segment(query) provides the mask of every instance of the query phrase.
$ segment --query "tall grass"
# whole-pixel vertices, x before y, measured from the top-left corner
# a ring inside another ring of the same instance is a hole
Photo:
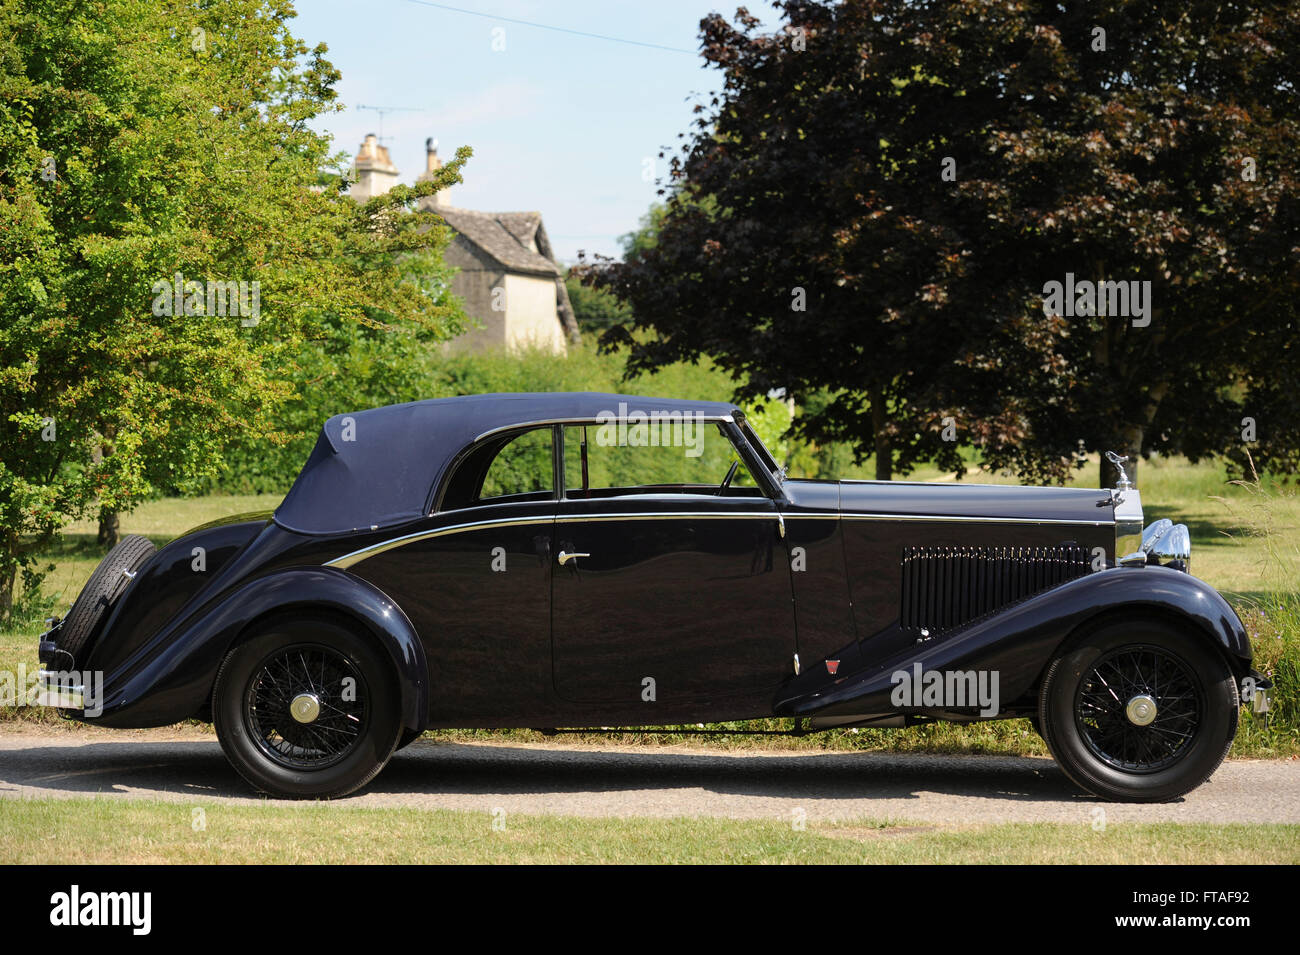
[[[1236,517],[1238,525],[1263,556],[1262,577],[1266,585],[1262,591],[1238,598],[1238,610],[1250,636],[1256,669],[1274,682],[1268,713],[1260,714],[1245,710],[1233,754],[1266,756],[1300,751],[1300,541],[1289,523],[1296,512],[1297,490],[1262,481],[1251,460],[1251,479],[1230,482],[1248,492],[1244,498],[1214,497]]]

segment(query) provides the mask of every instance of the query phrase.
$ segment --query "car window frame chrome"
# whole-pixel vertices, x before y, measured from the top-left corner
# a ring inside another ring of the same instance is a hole
[[[596,426],[629,422],[628,416],[598,418],[594,416],[577,416],[532,420],[494,428],[482,433],[458,453],[447,466],[426,512],[427,517],[452,512],[444,507],[445,493],[456,473],[468,457],[486,441],[509,432],[523,432],[549,426],[553,429],[552,448],[554,498],[557,502],[566,500],[564,483],[563,428],[573,426]],[[736,422],[737,415],[743,420],[743,415],[737,412],[718,415],[712,414],[694,415],[700,422],[718,424],[723,434],[731,443],[734,450],[754,477],[765,497],[779,502],[785,500],[778,481],[761,464],[761,460],[750,446]]]

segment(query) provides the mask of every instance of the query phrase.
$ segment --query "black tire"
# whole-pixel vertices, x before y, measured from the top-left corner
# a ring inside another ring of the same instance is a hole
[[[1076,641],[1051,663],[1040,692],[1038,720],[1045,741],[1064,773],[1080,787],[1106,800],[1156,803],[1177,799],[1205,782],[1223,761],[1236,734],[1240,705],[1235,677],[1226,663],[1202,635],[1164,621],[1147,620],[1109,624]]]
[[[56,647],[69,655],[74,666],[80,665],[107,617],[109,611],[129,585],[134,575],[155,551],[155,545],[143,536],[131,535],[124,538],[102,559],[79,594],[61,625],[56,640]]]
[[[236,771],[256,789],[275,795],[296,798],[337,798],[363,787],[381,771],[394,752],[401,732],[395,681],[390,664],[373,641],[335,620],[301,618],[280,620],[231,650],[219,669],[213,693],[213,721],[223,750]],[[316,714],[305,720],[292,715],[290,703],[298,699],[310,714],[314,698]],[[351,679],[351,699],[346,691]]]

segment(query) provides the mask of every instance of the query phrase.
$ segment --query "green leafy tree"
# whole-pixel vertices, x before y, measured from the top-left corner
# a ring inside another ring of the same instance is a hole
[[[579,329],[584,333],[598,336],[610,328],[624,324],[631,319],[631,311],[610,292],[583,284],[578,274],[571,270],[564,278],[570,301]]]
[[[436,179],[358,204],[346,195],[345,162],[308,123],[335,106],[337,74],[320,45],[310,50],[289,32],[289,3],[234,0],[206,2],[4,0],[0,16],[0,617],[11,612],[16,578],[63,524],[90,508],[120,511],[159,488],[196,489],[218,473],[231,442],[284,442],[277,410],[294,395],[294,365],[307,341],[326,342],[346,323],[442,334],[449,312],[445,299],[432,295],[404,264],[406,255],[444,247],[450,236],[434,215],[408,212],[417,200],[457,181],[469,150],[461,150]],[[215,283],[244,283],[243,311],[234,316],[212,292]]]
[[[239,434],[224,453],[224,470],[207,480],[206,489],[231,493],[283,493],[288,490],[309,455],[324,420],[336,414],[430,397],[429,361],[437,343],[465,327],[468,320],[449,286],[454,270],[444,262],[438,249],[406,254],[399,260],[404,276],[421,286],[431,305],[443,315],[443,323],[435,328],[402,321],[375,308],[366,312],[373,322],[362,323],[332,315],[322,316],[320,332],[300,341],[285,370],[297,389],[276,411],[276,422],[287,438],[281,443]],[[171,494],[185,493],[185,487],[161,486],[160,491]]]
[[[700,114],[694,136],[674,165],[669,199],[653,245],[590,269],[589,280],[631,306],[635,320],[607,337],[632,349],[634,370],[708,354],[758,396],[775,387],[828,399],[797,419],[805,438],[852,441],[886,479],[927,458],[961,471],[960,444],[979,446],[987,463],[1042,480],[1063,479],[1089,449],[1253,457],[1272,469],[1293,470],[1300,462],[1300,420],[1288,391],[1300,373],[1296,331],[1300,270],[1296,156],[1300,149],[1300,107],[1289,57],[1300,39],[1300,7],[1257,8],[1201,0],[917,3],[906,0],[787,1],[780,31],[766,34],[742,8],[735,26],[715,14],[702,21],[704,57],[723,74],[722,91]],[[1049,282],[1137,282],[1141,312],[1107,316],[1081,299],[1048,315]]]
[[[566,274],[565,282],[579,327],[598,337],[613,328],[629,324],[632,319],[631,309],[611,292],[584,281],[585,269],[585,254],[579,253],[580,264]],[[626,258],[654,246],[658,226],[665,214],[667,207],[662,203],[654,203],[641,218],[636,229],[619,237],[619,243]]]
[[[648,211],[640,218],[637,229],[618,237],[624,257],[636,256],[654,247],[657,241],[658,231],[668,211],[667,204],[660,202],[652,203]]]

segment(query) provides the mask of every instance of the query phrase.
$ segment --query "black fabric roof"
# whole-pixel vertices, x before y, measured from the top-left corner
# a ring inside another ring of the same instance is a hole
[[[400,524],[429,514],[433,495],[448,465],[461,450],[485,432],[524,423],[571,418],[589,420],[606,415],[690,413],[717,417],[736,411],[732,404],[586,392],[582,393],[508,393],[433,399],[337,415],[326,420],[312,453],[275,514],[275,521],[287,529],[310,534],[336,533]]]

